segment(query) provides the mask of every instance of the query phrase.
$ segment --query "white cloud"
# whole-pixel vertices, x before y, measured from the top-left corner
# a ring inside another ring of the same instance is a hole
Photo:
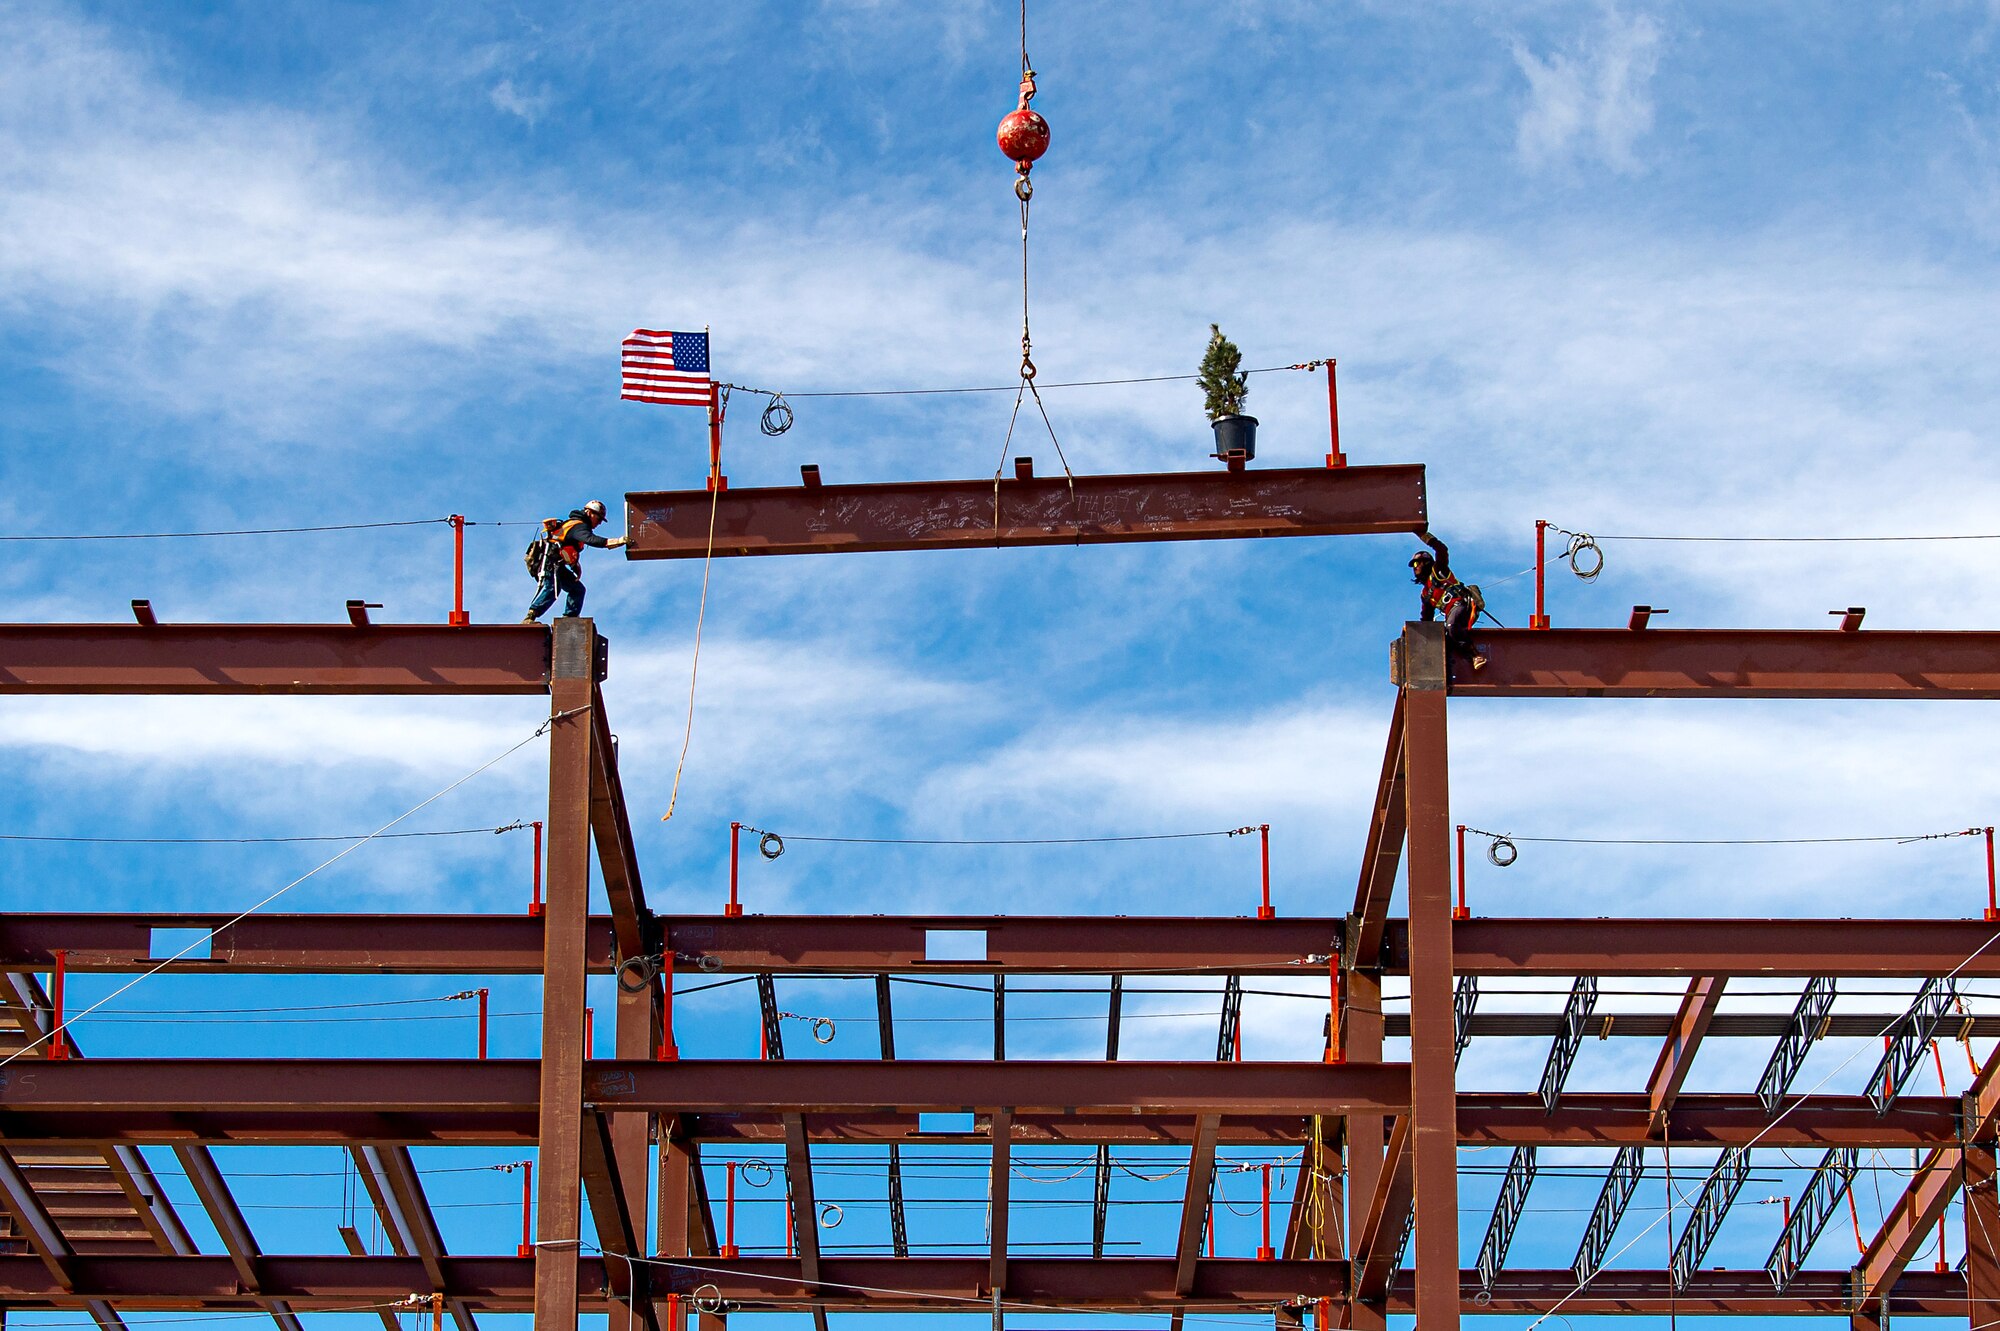
[[[496,108],[521,119],[531,126],[537,123],[553,103],[553,95],[546,88],[532,92],[517,88],[512,78],[503,78],[490,90],[489,99]]]
[[[1517,148],[1525,164],[1537,169],[1594,159],[1623,174],[1641,169],[1634,147],[1653,127],[1654,110],[1650,85],[1658,65],[1662,36],[1658,23],[1649,15],[1626,15],[1606,4],[1595,40],[1581,41],[1569,49],[1538,56],[1517,40],[1513,55],[1528,84],[1528,100],[1517,125]]]

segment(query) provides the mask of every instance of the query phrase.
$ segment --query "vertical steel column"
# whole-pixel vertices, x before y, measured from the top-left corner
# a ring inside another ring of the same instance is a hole
[[[2000,1320],[2000,1188],[1996,1188],[1996,1155],[1993,1143],[1965,1146],[1965,1170],[1963,1198],[1966,1256],[1964,1265],[1970,1326],[1989,1327]]]
[[[1424,1331],[1457,1331],[1460,1316],[1455,1074],[1456,1034],[1452,946],[1452,826],[1449,813],[1445,638],[1439,624],[1409,624],[1404,637],[1407,851],[1409,897],[1412,1145],[1417,1223],[1415,1313]]]
[[[561,1331],[577,1327],[583,1067],[583,1012],[586,996],[586,939],[591,838],[590,805],[593,720],[590,714],[597,655],[593,620],[559,617],[553,625],[550,752],[542,1025],[534,1324],[545,1331]]]

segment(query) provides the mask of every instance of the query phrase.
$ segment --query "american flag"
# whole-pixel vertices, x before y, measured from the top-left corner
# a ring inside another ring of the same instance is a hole
[[[659,404],[707,406],[712,398],[708,334],[637,329],[624,340],[622,355],[622,399]]]

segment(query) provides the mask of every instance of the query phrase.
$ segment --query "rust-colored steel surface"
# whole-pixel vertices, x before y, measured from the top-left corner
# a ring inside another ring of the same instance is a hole
[[[1462,659],[1451,662],[1450,687],[1455,696],[1898,699],[2000,699],[2000,632],[1720,630],[1495,629],[1476,632],[1475,640],[1489,662],[1476,672]]]
[[[735,489],[641,492],[627,494],[628,556],[633,559],[703,558],[709,551],[712,507],[715,556],[884,551],[1178,540],[1411,533],[1427,526],[1424,468],[1418,465],[1117,475],[1065,476]]]
[[[549,631],[539,626],[278,625],[0,624],[0,696],[52,694],[323,694],[329,695],[534,694],[548,691]]]

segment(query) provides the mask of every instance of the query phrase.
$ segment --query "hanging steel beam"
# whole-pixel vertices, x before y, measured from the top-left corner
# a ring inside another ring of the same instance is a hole
[[[1423,469],[1412,465],[1113,475],[992,478],[967,480],[629,493],[626,497],[629,558],[640,560],[837,552],[889,551],[1319,535],[1393,534],[1420,531],[1427,525]]]
[[[2000,699],[2000,633],[1943,631],[1839,631],[1656,629],[1639,632],[1611,629],[1491,629],[1474,632],[1475,643],[1489,660],[1476,674],[1464,661],[1451,662],[1451,692],[1462,697],[1562,697],[1912,699]]]
[[[1858,1169],[1859,1151],[1850,1147],[1827,1151],[1801,1194],[1765,1265],[1772,1285],[1783,1295],[1803,1273],[1799,1270],[1853,1181]]]
[[[0,624],[0,696],[71,694],[539,694],[549,690],[550,634],[538,625],[447,626],[441,625],[228,624],[143,626],[135,624]]]

